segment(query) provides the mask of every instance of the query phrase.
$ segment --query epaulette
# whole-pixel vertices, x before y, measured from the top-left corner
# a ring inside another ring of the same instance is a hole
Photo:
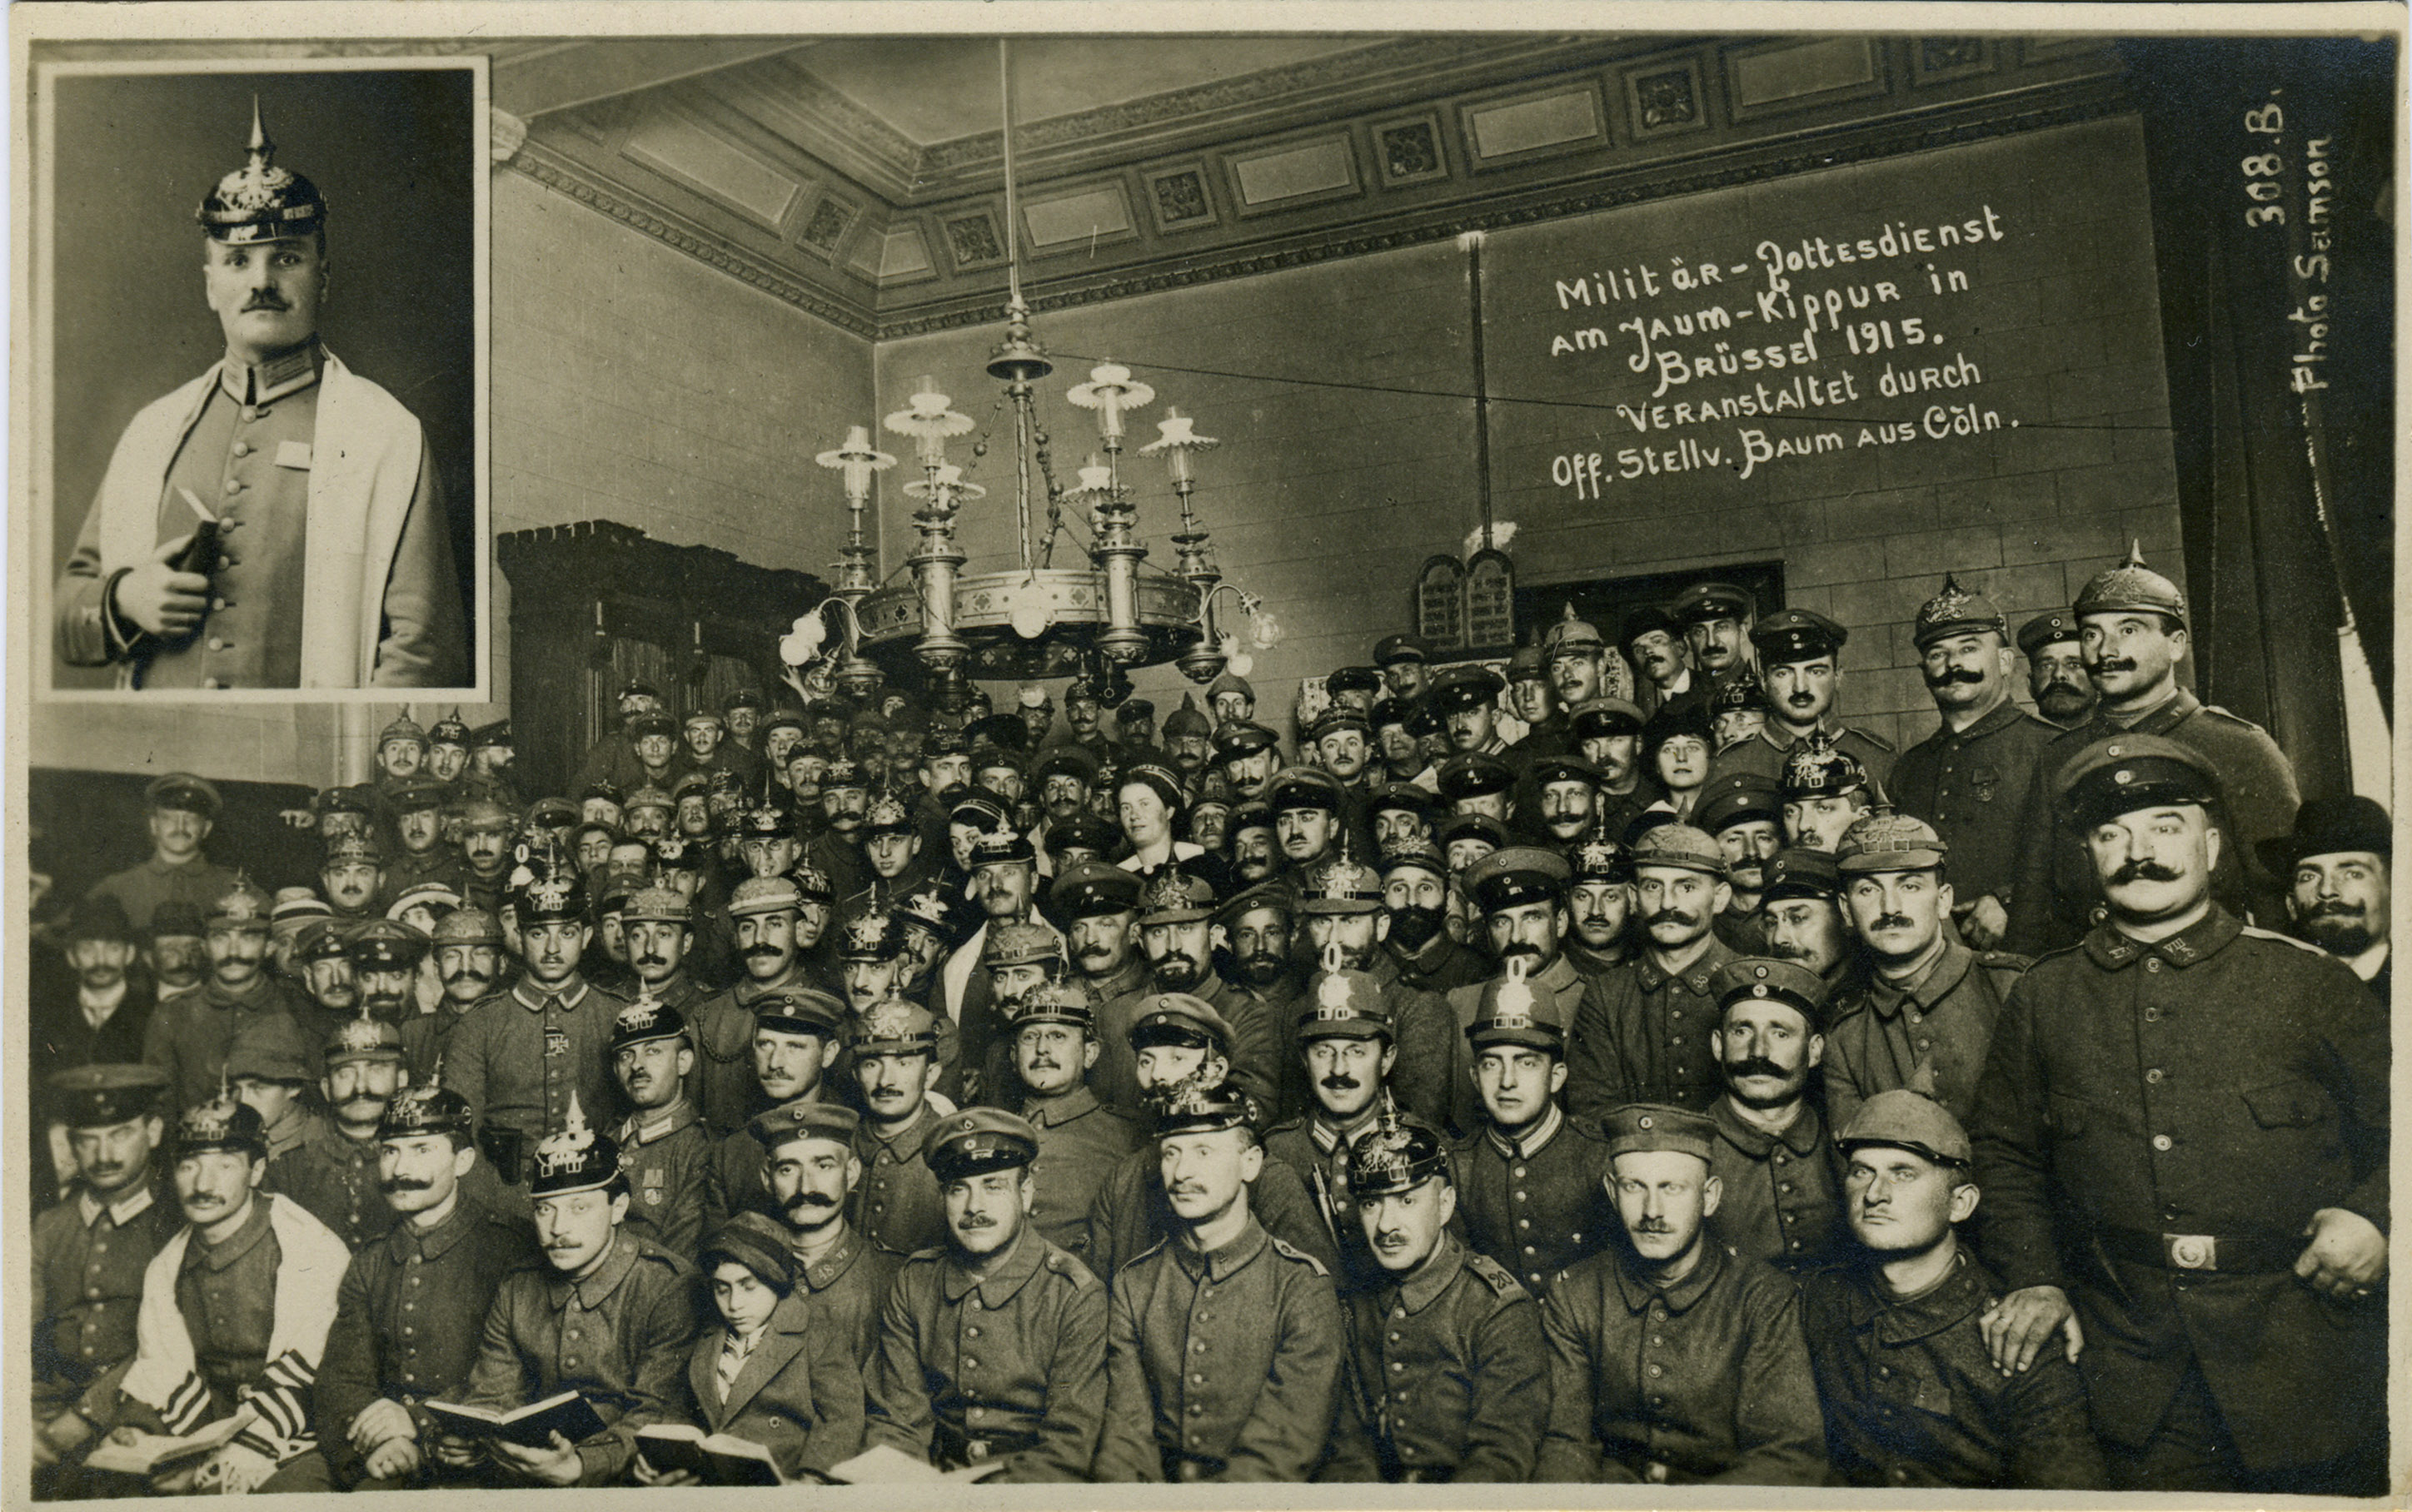
[[[1512,1274],[1487,1255],[1469,1252],[1465,1257],[1467,1269],[1489,1287],[1491,1291],[1505,1300],[1527,1295],[1522,1286]]]
[[[1043,1262],[1048,1269],[1071,1280],[1077,1289],[1099,1284],[1092,1271],[1075,1256],[1050,1242]]]
[[[2235,725],[2257,730],[2262,728],[2258,724],[2219,706],[2204,704],[2199,707],[2199,712],[2213,715]]]
[[[1990,969],[2023,972],[2035,965],[2035,958],[2007,951],[1991,950],[1978,952],[1977,963]]]
[[[1277,1122],[1264,1128],[1262,1138],[1269,1138],[1275,1135],[1292,1131],[1302,1131],[1306,1127],[1307,1120],[1303,1114]]]
[[[1283,1256],[1308,1266],[1319,1276],[1328,1277],[1330,1272],[1321,1261],[1290,1244],[1277,1236],[1269,1236],[1272,1248]]]
[[[694,1272],[695,1267],[688,1259],[649,1240],[640,1237],[638,1259],[656,1261],[669,1270],[674,1276],[685,1276]]]
[[[1882,737],[1857,727],[1845,727],[1851,732],[1886,753],[1894,753],[1896,749],[1890,742]]]
[[[1138,1265],[1165,1250],[1168,1240],[1161,1239],[1127,1260],[1118,1269],[1117,1275],[1125,1274]]]
[[[2245,936],[2283,943],[2313,955],[2338,960],[2317,946],[2296,937],[2248,924],[2241,926],[2241,933]]]
[[[943,1246],[932,1246],[917,1250],[904,1256],[904,1263],[907,1265],[920,1263],[934,1264],[944,1259],[948,1252]]]

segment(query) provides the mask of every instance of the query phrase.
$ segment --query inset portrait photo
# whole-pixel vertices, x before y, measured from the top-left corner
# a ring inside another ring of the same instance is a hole
[[[33,545],[52,695],[140,694],[218,700],[404,688],[473,692],[486,685],[488,556],[483,452],[486,97],[483,59],[376,59],[371,66],[243,63],[45,66],[36,75],[32,245]]]

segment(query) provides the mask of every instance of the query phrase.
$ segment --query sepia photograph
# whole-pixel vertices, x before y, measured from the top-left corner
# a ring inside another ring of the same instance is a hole
[[[18,6],[10,15],[14,156],[6,1001],[0,1177],[0,1507],[143,1496],[411,1490],[460,1507],[575,1487],[875,1507],[2399,1506],[2412,1490],[2391,1279],[2391,958],[2406,64],[2404,6],[1215,6],[998,4]]]
[[[125,73],[56,67],[30,94],[44,175],[34,207],[45,218],[35,273],[44,286],[49,513],[53,687],[162,692],[471,687],[481,507],[476,481],[477,268],[482,127],[475,64],[445,58],[429,66],[304,71],[254,63]]]

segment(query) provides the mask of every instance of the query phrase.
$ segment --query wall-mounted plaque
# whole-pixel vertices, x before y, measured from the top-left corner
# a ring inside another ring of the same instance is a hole
[[[1513,645],[1515,639],[1514,567],[1510,557],[1498,550],[1487,549],[1475,554],[1466,566],[1464,584],[1464,644],[1478,649]]]
[[[1464,569],[1455,557],[1437,554],[1428,559],[1419,575],[1414,604],[1416,628],[1435,651],[1457,650],[1467,644],[1464,626],[1463,580]]]

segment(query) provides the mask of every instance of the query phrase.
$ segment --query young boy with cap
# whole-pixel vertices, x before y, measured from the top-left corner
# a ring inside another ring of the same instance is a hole
[[[906,1259],[883,1308],[879,1343],[869,1379],[868,1440],[944,1469],[1004,1461],[993,1480],[1015,1483],[1088,1480],[1105,1411],[1106,1290],[1080,1262],[1032,1227],[1038,1132],[1018,1116],[993,1108],[971,1108],[943,1118],[926,1135],[923,1159],[940,1185],[949,1241]]]
[[[1250,1212],[1251,1180],[1267,1166],[1243,1098],[1232,1089],[1192,1082],[1168,1096],[1156,1131],[1158,1173],[1170,1209],[1170,1235],[1117,1273],[1110,1309],[1105,1431],[1094,1471],[1099,1481],[1302,1481],[1311,1475],[1326,1454],[1342,1362],[1344,1325],[1325,1266],[1263,1229]]]
[[[757,1211],[730,1217],[702,1246],[699,1263],[713,1297],[716,1321],[699,1331],[686,1363],[686,1416],[708,1433],[729,1435],[768,1448],[782,1477],[808,1480],[853,1456],[861,1446],[864,1396],[860,1373],[842,1333],[824,1325],[797,1284],[797,1264],[777,1221]],[[695,1484],[691,1471],[656,1472],[640,1453],[631,1466],[638,1483],[651,1487]]]
[[[630,1193],[615,1142],[589,1128],[574,1094],[562,1124],[534,1150],[530,1187],[537,1238],[547,1264],[519,1267],[503,1279],[487,1316],[481,1343],[463,1402],[503,1412],[569,1390],[582,1395],[606,1425],[603,1431],[575,1445],[556,1431],[543,1447],[526,1447],[495,1439],[486,1446],[500,1486],[609,1485],[624,1476],[634,1455],[634,1429],[676,1416],[682,1371],[698,1328],[699,1301],[696,1273],[685,1260],[625,1229]],[[479,1458],[478,1446],[446,1434],[438,1440],[437,1458],[455,1468],[470,1468]]]
[[[1868,1098],[1836,1138],[1846,1158],[1846,1215],[1859,1254],[1806,1279],[1802,1314],[1835,1472],[1851,1486],[1946,1487],[1994,1490],[2102,1490],[2109,1482],[2089,1420],[2083,1383],[2064,1353],[2046,1350],[2025,1373],[1994,1368],[1980,1323],[2000,1294],[1998,1280],[1959,1241],[1958,1228],[1978,1207],[1969,1140],[1949,1109],[1913,1092],[1897,1088]]]
[[[627,1222],[630,1231],[684,1257],[721,1216],[719,1197],[713,1185],[714,1145],[683,1087],[696,1058],[684,1015],[641,991],[637,1001],[619,1011],[607,1048],[613,1074],[632,1110],[613,1132],[631,1195]]]
[[[1730,1255],[1710,1237],[1705,1224],[1719,1205],[1720,1184],[1712,1173],[1715,1127],[1701,1112],[1656,1103],[1621,1107],[1607,1119],[1611,1184],[1624,1240],[1569,1269],[1553,1280],[1543,1304],[1542,1324],[1552,1354],[1552,1398],[1536,1478],[1546,1481],[1679,1484],[1817,1485],[1826,1474],[1824,1438],[1793,1284],[1764,1265]]]
[[[1449,1228],[1456,1203],[1449,1147],[1438,1130],[1411,1115],[1388,1114],[1349,1148],[1348,1179],[1367,1249],[1380,1268],[1376,1280],[1344,1300],[1348,1345],[1330,1458],[1319,1479],[1400,1483],[1522,1483],[1530,1479],[1547,1411],[1549,1367],[1537,1304],[1508,1270],[1480,1253],[1470,1253]]]

